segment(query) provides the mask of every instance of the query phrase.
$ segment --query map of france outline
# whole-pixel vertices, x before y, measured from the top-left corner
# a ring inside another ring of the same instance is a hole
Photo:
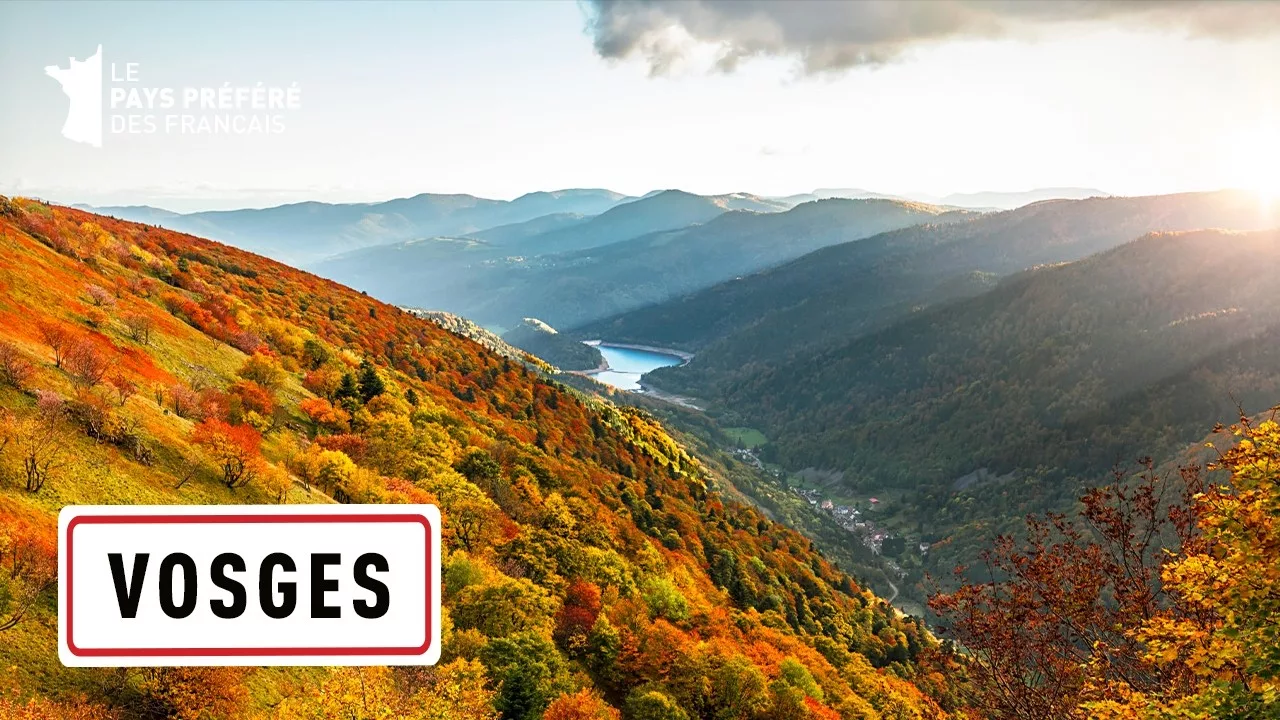
[[[44,68],[46,74],[58,81],[64,94],[68,96],[70,103],[67,116],[61,131],[62,135],[71,141],[86,143],[97,148],[102,147],[102,101],[101,90],[102,78],[101,71],[102,47],[100,43],[95,53],[81,62],[69,56],[69,67],[65,69],[57,65],[51,65]]]

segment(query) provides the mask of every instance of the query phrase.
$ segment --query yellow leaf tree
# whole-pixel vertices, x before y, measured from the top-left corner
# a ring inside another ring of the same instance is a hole
[[[1237,441],[1210,467],[1230,473],[1228,485],[1210,487],[1195,498],[1194,510],[1203,541],[1195,549],[1163,566],[1162,579],[1169,591],[1178,595],[1183,605],[1199,611],[1175,618],[1163,613],[1147,620],[1134,634],[1146,645],[1149,659],[1158,664],[1183,663],[1193,673],[1190,689],[1174,696],[1158,697],[1136,694],[1119,701],[1090,705],[1096,716],[1114,718],[1280,718],[1280,486],[1280,426],[1272,419],[1257,424],[1244,419],[1228,431]]]

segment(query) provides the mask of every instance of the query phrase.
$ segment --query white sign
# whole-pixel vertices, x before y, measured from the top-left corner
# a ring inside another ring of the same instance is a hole
[[[431,505],[310,505],[302,506],[84,506],[63,508],[59,518],[59,656],[66,666],[357,665],[426,665],[436,663],[440,653],[440,515]]]

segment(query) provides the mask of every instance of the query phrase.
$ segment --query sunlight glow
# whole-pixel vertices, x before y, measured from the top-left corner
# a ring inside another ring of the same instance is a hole
[[[1257,193],[1266,204],[1273,205],[1280,201],[1280,129],[1272,127],[1266,130],[1257,130],[1240,133],[1232,139],[1231,172],[1237,186]]]

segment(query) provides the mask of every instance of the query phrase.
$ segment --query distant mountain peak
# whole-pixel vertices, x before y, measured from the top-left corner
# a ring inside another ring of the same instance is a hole
[[[984,191],[968,193],[953,193],[938,200],[942,204],[973,208],[986,207],[1004,209],[1011,209],[1047,200],[1077,200],[1095,197],[1109,197],[1113,194],[1095,188],[1079,187],[1050,187],[1019,191],[1008,192],[996,191]]]
[[[510,202],[517,203],[523,200],[537,198],[561,198],[575,196],[602,196],[620,200],[628,197],[627,195],[603,188],[567,188],[558,190],[544,191],[534,191],[525,193]]]

